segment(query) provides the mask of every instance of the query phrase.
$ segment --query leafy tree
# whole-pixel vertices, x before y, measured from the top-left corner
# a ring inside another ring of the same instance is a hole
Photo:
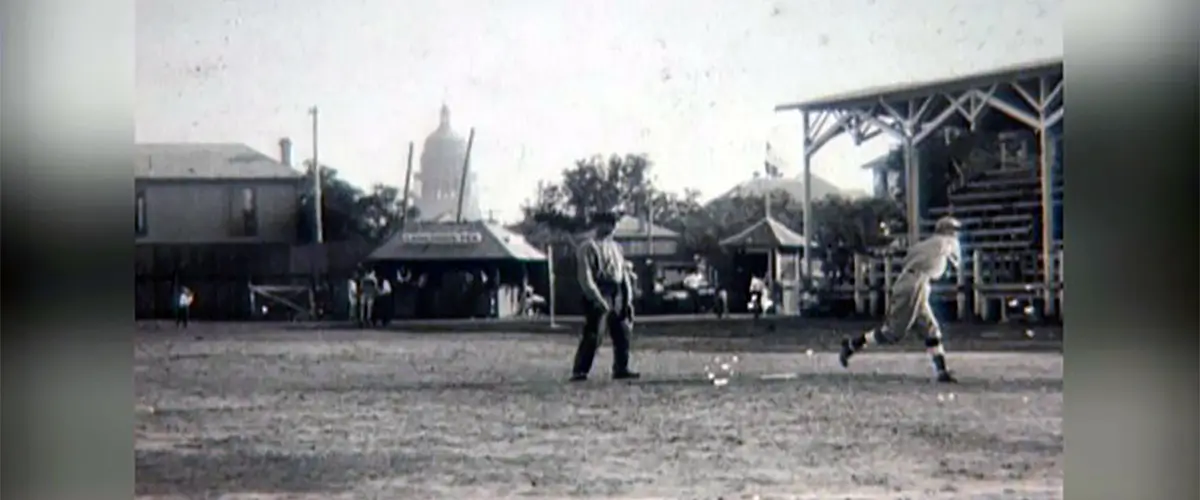
[[[356,219],[358,223],[357,232],[369,241],[377,243],[383,242],[397,233],[404,221],[403,210],[404,200],[398,188],[381,184],[374,184],[369,193],[359,197],[356,201]],[[415,206],[409,208],[407,216],[410,220],[416,218],[419,214]]]
[[[403,199],[398,188],[379,184],[374,185],[368,193],[339,177],[336,169],[322,165],[321,170],[322,192],[322,220],[324,241],[365,241],[371,243],[380,243],[392,236],[399,227],[402,211]],[[297,220],[300,240],[310,242],[315,240],[313,218],[313,193],[306,189],[299,202],[300,212]],[[408,215],[411,219],[416,216],[416,209],[410,207]],[[311,166],[305,170],[311,171]]]
[[[536,224],[553,231],[574,232],[584,228],[592,214],[616,209],[631,215],[645,214],[649,210],[660,211],[659,205],[672,216],[682,210],[687,210],[690,202],[697,206],[698,193],[691,198],[675,196],[660,192],[654,187],[650,172],[652,164],[645,155],[629,154],[624,156],[614,155],[605,158],[599,155],[576,161],[574,166],[565,170],[559,183],[541,186],[533,202],[525,206],[525,222],[520,226],[533,232]]]
[[[765,196],[738,196],[718,199],[684,217],[682,225],[683,246],[693,252],[713,259],[724,253],[719,245],[720,241],[741,231],[763,219],[767,213]],[[794,231],[802,232],[802,205],[785,191],[780,190],[772,193],[770,199],[772,217]]]
[[[816,225],[815,239],[829,247],[844,248],[852,252],[864,252],[870,249],[888,245],[892,240],[897,228],[903,228],[904,220],[904,212],[896,201],[885,198],[847,198],[839,196],[830,196],[813,203],[813,218]]]

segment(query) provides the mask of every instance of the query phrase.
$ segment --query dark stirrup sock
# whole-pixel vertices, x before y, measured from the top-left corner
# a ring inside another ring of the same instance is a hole
[[[932,355],[932,362],[937,374],[942,374],[947,372],[945,358],[944,354],[939,354]]]

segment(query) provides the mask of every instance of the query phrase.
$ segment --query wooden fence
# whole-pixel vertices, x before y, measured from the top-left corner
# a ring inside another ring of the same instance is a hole
[[[366,245],[355,242],[337,242],[318,245],[297,246],[286,244],[245,244],[137,245],[135,252],[135,317],[139,319],[168,318],[173,314],[173,294],[176,286],[182,284],[193,290],[196,298],[192,308],[192,318],[210,320],[248,320],[256,317],[256,312],[252,311],[250,285],[290,285],[311,287],[322,302],[335,293],[336,284],[345,281],[369,249]]]
[[[1020,307],[1025,315],[1046,319],[1062,319],[1063,275],[1063,251],[1058,249],[1055,260],[1055,281],[1051,286],[1056,304],[1054,318],[1047,318],[1043,295],[1045,285],[1041,277],[1041,260],[1039,254],[989,253],[978,250],[971,252],[960,271],[951,271],[950,279],[936,282],[932,285],[933,300],[952,307],[958,320],[1006,320],[1014,307]],[[883,315],[892,285],[900,274],[903,255],[877,256],[855,255],[853,281],[831,286],[834,298],[852,297],[855,310],[859,315],[876,317]]]

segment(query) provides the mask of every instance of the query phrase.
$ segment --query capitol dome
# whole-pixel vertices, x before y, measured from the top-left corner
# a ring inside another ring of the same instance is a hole
[[[439,126],[425,139],[420,159],[420,170],[417,176],[420,183],[420,191],[415,203],[421,220],[445,221],[454,219],[457,213],[462,170],[467,150],[467,140],[453,129],[451,125],[449,108],[443,104],[440,113]],[[463,219],[469,221],[482,219],[476,188],[475,174],[472,170],[467,176],[466,191],[463,201]]]

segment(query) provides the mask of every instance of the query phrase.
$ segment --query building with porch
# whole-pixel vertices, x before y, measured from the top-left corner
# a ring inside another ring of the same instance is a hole
[[[521,313],[522,295],[529,284],[546,294],[550,282],[546,255],[532,246],[521,236],[497,224],[480,221],[468,221],[463,223],[415,222],[370,253],[365,261],[379,276],[398,283],[390,300],[394,300],[397,318],[486,318],[511,317]]]

